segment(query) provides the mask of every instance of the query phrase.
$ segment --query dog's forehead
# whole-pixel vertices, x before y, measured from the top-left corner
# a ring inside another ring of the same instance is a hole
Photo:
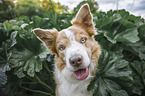
[[[58,42],[65,40],[71,40],[69,39],[74,37],[74,34],[71,30],[65,29],[60,31],[58,36],[57,39]]]
[[[81,34],[82,36],[82,34],[87,35],[89,35],[85,30],[79,27],[75,26],[72,26],[68,28],[60,31],[58,36],[58,40],[67,39],[71,40],[71,41],[75,39],[75,37]]]

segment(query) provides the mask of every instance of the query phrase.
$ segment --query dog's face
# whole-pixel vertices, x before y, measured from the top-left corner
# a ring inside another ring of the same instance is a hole
[[[39,37],[40,41],[41,39],[51,51],[56,54],[55,61],[55,63],[60,72],[69,77],[70,76],[75,79],[79,80],[83,80],[90,77],[95,69],[96,65],[97,67],[98,60],[100,53],[100,49],[99,45],[95,41],[93,37],[95,34],[93,22],[92,15],[90,12],[89,6],[86,4],[80,9],[75,18],[72,22],[73,25],[70,27],[59,32],[56,30],[48,30],[40,29],[38,28],[34,30],[35,34]]]

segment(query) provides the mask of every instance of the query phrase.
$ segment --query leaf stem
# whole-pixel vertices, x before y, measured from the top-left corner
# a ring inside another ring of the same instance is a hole
[[[41,81],[37,75],[35,75],[36,79],[40,82],[39,83],[45,86],[53,92],[55,91],[49,86],[45,83]]]
[[[38,90],[35,90],[24,87],[20,86],[22,88],[26,90],[29,90],[30,91],[39,93],[51,96],[54,96],[52,94]]]
[[[45,63],[44,62],[44,66],[51,76],[53,76],[49,68],[48,69],[48,65]],[[54,79],[50,78],[53,83]],[[54,83],[53,86],[55,86]]]
[[[45,62],[44,66],[49,73],[51,74],[51,72],[46,63]]]
[[[36,84],[40,82],[38,82],[22,82],[25,84]]]

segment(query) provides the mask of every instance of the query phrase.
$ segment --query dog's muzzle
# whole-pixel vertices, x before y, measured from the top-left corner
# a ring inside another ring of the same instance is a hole
[[[83,61],[83,60],[82,56],[78,55],[79,56],[74,56],[69,59],[69,61],[71,65],[72,66],[78,68],[80,67]]]
[[[88,70],[87,66],[86,68],[82,66],[83,61],[83,57],[79,55],[78,55],[71,57],[69,60],[69,61],[72,67],[73,66],[75,68],[74,75],[77,80],[85,80],[83,79],[87,78],[88,74]]]

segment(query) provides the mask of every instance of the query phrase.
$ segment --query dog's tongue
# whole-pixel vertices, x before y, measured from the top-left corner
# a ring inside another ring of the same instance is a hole
[[[74,72],[74,76],[75,76],[77,80],[84,80],[88,75],[88,69],[87,68],[85,69],[81,69],[77,71]]]

